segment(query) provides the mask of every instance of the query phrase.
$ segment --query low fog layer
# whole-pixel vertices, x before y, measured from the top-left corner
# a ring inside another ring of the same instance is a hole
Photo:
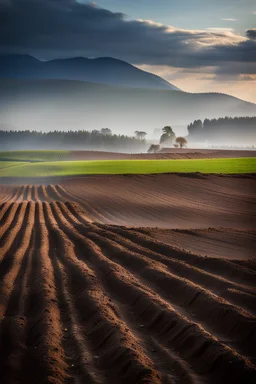
[[[122,135],[113,135],[110,129],[104,128],[100,131],[95,130],[91,132],[85,131],[72,131],[64,132],[58,131],[50,132],[22,131],[8,131],[0,130],[0,150],[40,150],[49,149],[80,150],[86,150],[115,152],[133,153],[144,152],[148,149],[146,140],[136,137],[130,137]]]
[[[44,132],[58,130],[66,131],[71,130],[92,130],[107,127],[117,134],[133,135],[136,130],[148,132],[149,136],[155,129],[170,125],[176,129],[176,134],[185,134],[187,125],[193,121],[199,119],[203,120],[228,116],[256,116],[256,105],[222,94],[192,94],[176,91],[167,91],[132,89],[111,86],[84,82],[61,80],[0,80],[0,123],[14,129],[25,130],[35,130]]]

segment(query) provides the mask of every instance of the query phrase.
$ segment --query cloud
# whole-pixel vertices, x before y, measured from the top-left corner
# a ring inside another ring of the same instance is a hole
[[[247,30],[247,38],[237,34],[230,28],[224,29],[213,28],[206,30],[187,30],[164,25],[150,20],[131,20],[121,13],[116,13],[100,8],[94,3],[79,3],[74,0],[0,0],[1,9],[0,20],[0,53],[20,53],[30,54],[45,59],[79,56],[89,57],[110,56],[130,62],[136,65],[159,65],[178,68],[194,68],[207,67],[220,68],[224,71],[230,67],[230,63],[251,64],[255,66],[256,58],[256,43],[252,37],[254,29]]]
[[[212,77],[212,80],[222,82],[232,82],[245,81],[249,82],[254,81],[256,81],[256,77],[252,75],[245,75],[233,73],[228,73],[230,74],[218,74]]]
[[[256,28],[253,28],[246,31],[246,33],[248,38],[251,39],[256,39]]]
[[[7,7],[7,6],[11,6],[11,0],[0,0],[0,10],[1,10]]]
[[[237,19],[231,18],[221,18],[221,20],[225,21],[229,21],[233,22],[237,21]]]
[[[217,27],[210,27],[212,28],[207,28],[208,31],[217,32],[233,32],[234,30],[233,28]]]
[[[255,76],[247,75],[240,75],[240,81],[256,81],[256,77]]]

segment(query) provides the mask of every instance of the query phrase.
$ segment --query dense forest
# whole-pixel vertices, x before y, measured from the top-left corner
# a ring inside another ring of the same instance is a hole
[[[206,119],[202,122],[201,120],[196,120],[192,123],[188,125],[189,139],[191,141],[209,141],[210,143],[235,144],[255,144],[256,140],[256,117],[238,117],[234,118],[226,117],[225,118],[213,119]]]
[[[112,134],[111,130],[107,128],[103,128],[101,131],[95,130],[91,132],[87,131],[69,131],[65,132],[61,131],[46,132],[28,131],[12,131],[0,130],[0,150],[10,150],[49,149],[92,150],[96,150],[122,152],[134,152],[145,151],[147,148],[146,141],[137,137],[128,137],[128,136]]]

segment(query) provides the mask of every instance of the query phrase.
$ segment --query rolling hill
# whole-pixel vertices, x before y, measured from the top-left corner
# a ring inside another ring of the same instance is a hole
[[[149,133],[156,128],[160,128],[166,125],[183,126],[185,132],[187,124],[195,119],[214,118],[225,116],[256,116],[256,105],[224,94],[211,93],[205,94],[195,94],[177,91],[136,89],[85,82],[64,80],[34,80],[6,79],[0,81],[0,113],[1,129],[12,127],[18,129],[24,129],[48,131],[53,130],[77,130],[82,129],[89,130],[109,127],[115,132],[128,135],[133,134],[135,130],[143,130]],[[178,129],[176,133],[180,133]]]

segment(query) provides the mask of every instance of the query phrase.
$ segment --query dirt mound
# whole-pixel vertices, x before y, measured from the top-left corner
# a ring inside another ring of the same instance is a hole
[[[115,152],[95,151],[86,151],[80,150],[82,151],[71,151],[69,152],[70,160],[114,160],[125,159],[129,159],[131,155],[129,154]]]
[[[172,155],[187,156],[192,155],[192,159],[194,154],[195,158],[201,158],[197,156],[201,156],[203,158],[230,158],[251,157],[255,157],[256,155],[256,151],[254,150],[243,150],[229,149],[231,150],[223,149],[199,149],[181,148],[183,149],[177,148],[179,149],[173,148],[162,148],[160,152],[161,154],[165,154],[170,156]]]
[[[203,257],[155,240],[147,234],[132,229],[90,222],[97,217],[105,217],[105,213],[93,208],[84,212],[78,202],[62,201],[71,191],[65,192],[62,186],[36,187],[32,186],[1,189],[0,230],[0,383],[35,383],[35,377],[41,383],[153,383],[256,383],[255,354],[256,330],[256,271],[246,263]],[[4,203],[3,195],[8,197]]]
[[[256,151],[250,150],[229,150],[207,149],[189,149],[163,148],[159,153],[153,154],[149,154],[145,153],[141,154],[133,154],[113,152],[95,151],[70,151],[70,160],[111,160],[134,159],[190,159],[213,158],[227,158],[250,157],[256,157]]]

